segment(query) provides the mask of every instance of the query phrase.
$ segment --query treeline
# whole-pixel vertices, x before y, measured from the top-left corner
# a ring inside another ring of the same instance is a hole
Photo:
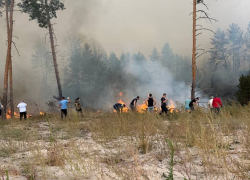
[[[239,79],[242,74],[248,74],[250,67],[250,24],[245,32],[236,24],[234,23],[229,26],[229,28],[223,31],[223,30],[218,29],[216,33],[212,39],[211,38],[211,43],[213,47],[210,49],[211,58],[209,60],[209,65],[206,70],[210,75],[207,79],[209,81],[210,78],[210,85],[206,87],[210,87],[212,91],[225,97],[229,97],[233,98],[236,97],[237,86],[239,82]]]
[[[119,58],[114,52],[107,55],[107,53],[98,51],[95,47],[91,48],[88,44],[84,44],[78,36],[71,36],[68,46],[68,53],[67,64],[64,70],[64,74],[63,93],[73,97],[80,97],[84,99],[82,103],[92,107],[99,107],[99,103],[106,103],[101,100],[106,98],[112,90],[113,96],[119,94],[119,92],[126,92],[126,90],[137,92],[137,88],[146,84],[149,84],[154,81],[153,76],[154,72],[149,68],[155,63],[159,63],[163,66],[165,71],[170,71],[173,77],[177,81],[191,81],[191,70],[190,59],[174,53],[167,42],[159,53],[156,48],[153,49],[151,54],[148,59],[141,52],[135,53],[123,52]],[[139,73],[136,75],[127,70],[128,66],[127,66],[129,62],[133,62],[135,67],[136,66],[140,68]],[[166,83],[165,80],[170,77],[162,77],[162,83]],[[143,76],[143,78],[139,78],[139,76]]]

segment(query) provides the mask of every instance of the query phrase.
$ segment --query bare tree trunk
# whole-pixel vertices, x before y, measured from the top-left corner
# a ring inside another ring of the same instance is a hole
[[[56,56],[55,47],[54,43],[53,32],[50,20],[49,21],[49,30],[50,40],[51,44],[52,54],[54,65],[56,77],[58,87],[59,97],[61,100],[62,96],[62,89],[60,79],[58,68],[58,66]]]
[[[196,0],[193,0],[193,41],[192,58],[192,84],[191,95],[191,99],[194,99],[195,97],[196,80],[196,7],[197,3]]]
[[[13,0],[11,1],[10,14],[10,35],[9,39],[10,43],[9,54],[9,78],[10,94],[10,102],[11,116],[13,119],[14,115],[14,110],[13,93],[13,88],[12,71],[12,61],[11,50],[12,42],[13,26],[13,11],[15,0]]]
[[[12,42],[13,24],[13,14],[14,0],[11,1],[10,10],[10,12],[13,12],[10,15],[10,20],[9,18],[8,11],[9,13],[7,0],[5,0],[5,7],[6,15],[7,31],[8,45],[6,59],[5,69],[4,78],[4,82],[3,99],[3,107],[4,105],[3,112],[3,119],[6,119],[6,114],[8,98],[8,82],[9,72],[9,68],[11,64],[11,59],[10,61],[11,55],[11,48]],[[11,71],[12,73],[12,68]]]
[[[53,31],[50,19],[50,15],[48,9],[47,9],[48,22],[49,28],[49,33],[51,45],[52,53],[53,60],[55,71],[56,78],[57,82],[59,95],[59,99],[63,98],[62,97],[62,89],[60,79],[58,68],[57,60],[56,56],[55,47],[54,40]],[[46,9],[47,8],[48,8],[48,4],[47,0],[45,0]]]

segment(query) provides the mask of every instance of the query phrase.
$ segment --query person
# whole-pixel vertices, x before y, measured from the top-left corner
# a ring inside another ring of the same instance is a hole
[[[80,102],[80,98],[78,98],[80,97],[76,98],[75,103],[76,111],[83,116],[82,111],[81,105]]]
[[[27,115],[26,110],[27,104],[23,101],[21,101],[17,106],[18,109],[19,107],[20,116],[20,120],[22,120],[23,116],[25,121],[27,119]]]
[[[163,114],[163,113],[167,114],[168,109],[167,108],[168,99],[166,99],[166,93],[164,93],[161,99],[161,108],[162,112],[159,114]]]
[[[197,103],[198,103],[199,99],[198,97],[194,99],[189,103],[189,106],[191,110],[195,110],[195,108],[194,108]]]
[[[62,120],[64,115],[66,119],[67,116],[67,107],[69,102],[70,104],[70,100],[68,96],[67,100],[65,100],[65,97],[62,97],[62,99],[59,103],[59,109],[61,109],[61,116]]]
[[[123,108],[127,106],[125,104],[117,103],[112,107],[118,112],[116,113],[122,113],[123,112]]]
[[[1,117],[3,106],[0,102],[0,117]]]
[[[156,103],[155,99],[153,98],[151,92],[148,96],[148,97],[145,102],[146,102],[146,104],[148,107],[148,112],[151,112],[149,113],[153,112],[154,108],[154,107]]]
[[[215,112],[215,113],[219,114],[220,112],[220,106],[222,109],[223,106],[221,100],[218,96],[217,94],[216,96],[213,100],[213,101],[212,105]]]
[[[189,106],[189,105],[191,101],[191,99],[189,97],[187,100],[186,98],[185,105],[185,111],[190,111],[191,110]]]
[[[214,97],[212,96],[211,96],[209,101],[208,102],[208,107],[211,112],[213,108],[213,101]]]
[[[137,101],[139,100],[139,96],[136,97],[138,98],[135,98],[131,101],[130,106],[131,110],[134,111],[136,110]]]

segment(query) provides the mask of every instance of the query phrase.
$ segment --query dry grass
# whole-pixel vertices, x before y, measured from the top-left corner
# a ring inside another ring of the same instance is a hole
[[[250,179],[250,159],[250,106],[241,107],[237,105],[224,107],[220,115],[216,115],[203,109],[198,109],[190,114],[183,111],[163,117],[156,114],[146,114],[130,113],[118,114],[89,111],[84,112],[84,118],[78,116],[74,111],[70,111],[70,118],[62,121],[59,115],[48,115],[44,117],[34,117],[26,121],[13,120],[0,123],[0,162],[4,162],[1,174],[8,170],[10,176],[14,176],[13,169],[17,169],[15,173],[28,179],[120,179],[160,179],[168,177],[170,167],[171,153],[167,140],[168,138],[174,145],[174,176],[189,179]]]

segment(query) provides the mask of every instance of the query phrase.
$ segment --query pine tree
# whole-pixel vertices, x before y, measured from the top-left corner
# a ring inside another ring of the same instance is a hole
[[[161,60],[164,66],[165,66],[170,69],[173,67],[174,57],[174,55],[172,49],[170,47],[169,43],[166,43],[162,49],[161,54],[162,58]]]
[[[57,18],[57,16],[56,12],[59,10],[63,10],[65,9],[64,4],[62,0],[21,0],[21,3],[18,3],[19,8],[20,7],[22,12],[29,14],[31,20],[37,19],[38,23],[41,28],[48,28],[51,46],[52,54],[54,65],[55,72],[58,88],[59,97],[61,100],[62,96],[62,89],[61,84],[58,67],[56,53],[55,45],[55,41],[54,40],[55,36],[53,28],[51,21],[51,19],[56,18]]]
[[[236,82],[237,74],[241,64],[241,50],[243,43],[243,32],[238,25],[233,23],[229,28],[227,31],[228,38],[229,42],[229,52],[231,56],[232,60],[232,64],[234,77],[234,82]]]
[[[250,99],[250,74],[246,76],[242,75],[239,80],[238,90],[237,95],[238,101],[243,105],[245,105],[249,103]]]
[[[227,47],[229,43],[225,32],[218,29],[215,35],[214,34],[214,38],[210,39],[212,40],[211,45],[212,43],[213,47],[211,50],[211,63],[214,71],[215,70],[221,65],[227,70],[228,70],[228,51]]]
[[[161,58],[159,53],[156,48],[153,48],[152,52],[153,53],[149,56],[151,61],[155,62],[160,61]]]

